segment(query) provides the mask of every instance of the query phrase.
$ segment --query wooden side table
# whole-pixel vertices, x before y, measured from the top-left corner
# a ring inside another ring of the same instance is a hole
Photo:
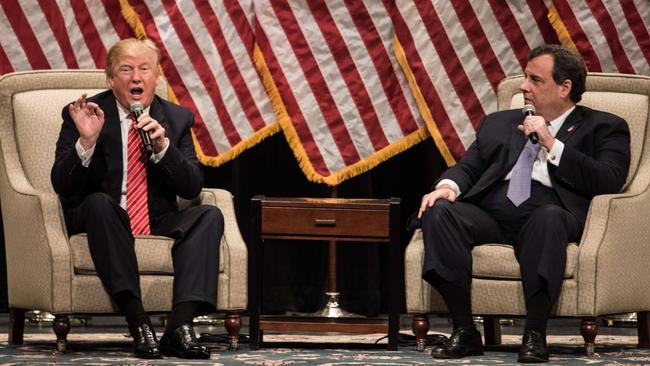
[[[399,274],[400,256],[399,228],[400,218],[399,206],[401,201],[397,198],[383,199],[296,198],[276,198],[256,196],[252,200],[252,236],[254,241],[249,249],[250,271],[249,285],[250,317],[250,349],[257,349],[263,344],[263,330],[286,331],[364,333],[388,333],[388,350],[398,350],[400,298],[402,278]],[[274,239],[316,240],[321,241],[333,240],[340,241],[389,243],[388,264],[389,291],[388,318],[337,318],[265,316],[261,314],[263,247],[264,241]]]

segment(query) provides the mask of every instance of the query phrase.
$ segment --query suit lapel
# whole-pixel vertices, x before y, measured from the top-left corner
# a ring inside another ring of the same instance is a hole
[[[527,139],[523,133],[516,127],[520,124],[515,122],[512,126],[510,140],[510,148],[507,161],[506,160],[505,168],[509,171],[514,165],[522,151],[526,143]]]
[[[107,161],[111,164],[115,159],[120,166],[122,165],[121,147],[122,143],[121,138],[121,129],[119,116],[117,108],[117,103],[114,97],[111,95],[101,107],[105,114],[104,135],[99,137],[103,139],[102,144],[105,156],[107,157]]]
[[[165,116],[163,112],[163,108],[158,97],[154,97],[154,98],[151,105],[149,113],[151,117],[167,130],[167,124],[166,126]]]
[[[121,174],[113,174],[110,172],[123,172],[122,142],[121,127],[117,105],[117,101],[111,92],[100,105],[105,115],[103,131],[98,142],[98,146],[101,141],[102,151],[106,161],[108,175],[107,188],[110,195],[119,200],[121,193],[121,187],[123,178]]]
[[[579,129],[582,124],[583,120],[582,113],[582,109],[577,105],[573,112],[569,114],[557,133],[555,137],[559,140],[565,143],[574,135],[577,129]]]

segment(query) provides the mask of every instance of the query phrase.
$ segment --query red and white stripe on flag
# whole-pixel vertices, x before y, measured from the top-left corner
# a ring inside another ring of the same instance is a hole
[[[393,27],[385,4],[377,0],[307,1],[255,0],[256,36],[263,59],[259,64],[283,130],[304,172],[311,181],[335,185],[348,178],[370,169],[389,157],[406,149],[426,136],[416,105],[392,52]]]
[[[650,37],[648,29],[650,29],[650,1],[644,0],[634,0],[611,1],[593,0],[581,1],[553,0],[549,13],[549,17],[563,42],[570,44],[581,53],[590,71],[599,72],[613,72],[646,75],[650,75]]]
[[[496,92],[498,84],[504,77],[522,73],[525,66],[527,53],[531,48],[544,43],[558,43],[557,37],[546,16],[547,12],[543,1],[531,0],[525,3],[495,1],[457,1],[429,0],[418,1],[396,0],[397,11],[393,13],[396,36],[396,49],[402,48],[405,60],[402,65],[406,73],[412,75],[414,81],[411,85],[415,95],[421,95],[418,105],[430,132],[447,163],[451,165],[464,154],[465,150],[475,140],[475,129],[481,117],[496,110]]]
[[[104,68],[106,53],[112,44],[122,38],[131,37],[133,33],[120,13],[120,9],[109,0],[87,2],[72,0],[68,2],[60,1],[35,1],[1,0],[0,6],[0,74],[16,71],[39,69],[49,69]]]
[[[196,119],[193,129],[199,160],[206,165],[217,166],[233,158],[245,149],[254,145],[265,137],[278,131],[275,115],[252,60],[255,43],[253,31],[251,26],[253,6],[252,0],[196,1],[149,0],[129,2],[121,0],[122,10],[139,37],[147,37],[155,41],[161,51],[161,67],[179,103],[193,110]]]

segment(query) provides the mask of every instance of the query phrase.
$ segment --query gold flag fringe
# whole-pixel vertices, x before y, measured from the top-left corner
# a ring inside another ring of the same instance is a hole
[[[559,14],[555,6],[552,4],[548,10],[547,17],[550,23],[554,29],[561,43],[566,47],[572,50],[579,54],[579,52]]]
[[[400,153],[423,140],[429,135],[424,128],[419,129],[400,140],[387,146],[371,155],[328,176],[324,176],[316,172],[302,144],[280,95],[278,88],[273,79],[260,49],[256,43],[253,60],[260,75],[264,86],[273,106],[278,122],[292,151],[298,162],[301,169],[309,181],[335,186],[348,179],[354,177],[371,169],[395,155]]]

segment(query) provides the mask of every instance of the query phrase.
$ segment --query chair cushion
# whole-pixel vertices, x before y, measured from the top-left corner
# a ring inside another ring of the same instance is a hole
[[[149,236],[145,237],[138,237],[135,242],[135,247],[139,270],[140,275],[173,275],[173,264],[171,250],[174,243],[172,239],[161,236]],[[88,246],[86,233],[71,236],[70,243],[75,273],[80,274],[95,274],[95,269]],[[224,261],[220,259],[219,271],[224,272]],[[224,254],[224,245],[220,245],[220,254],[223,259]],[[165,247],[165,251],[160,249]]]
[[[521,280],[520,269],[512,246],[503,244],[486,244],[474,247],[472,252],[473,262],[473,277],[477,278],[494,279],[502,279]],[[571,243],[567,248],[567,264],[565,269],[564,278],[572,278],[574,275],[579,251],[578,247],[575,243]]]

